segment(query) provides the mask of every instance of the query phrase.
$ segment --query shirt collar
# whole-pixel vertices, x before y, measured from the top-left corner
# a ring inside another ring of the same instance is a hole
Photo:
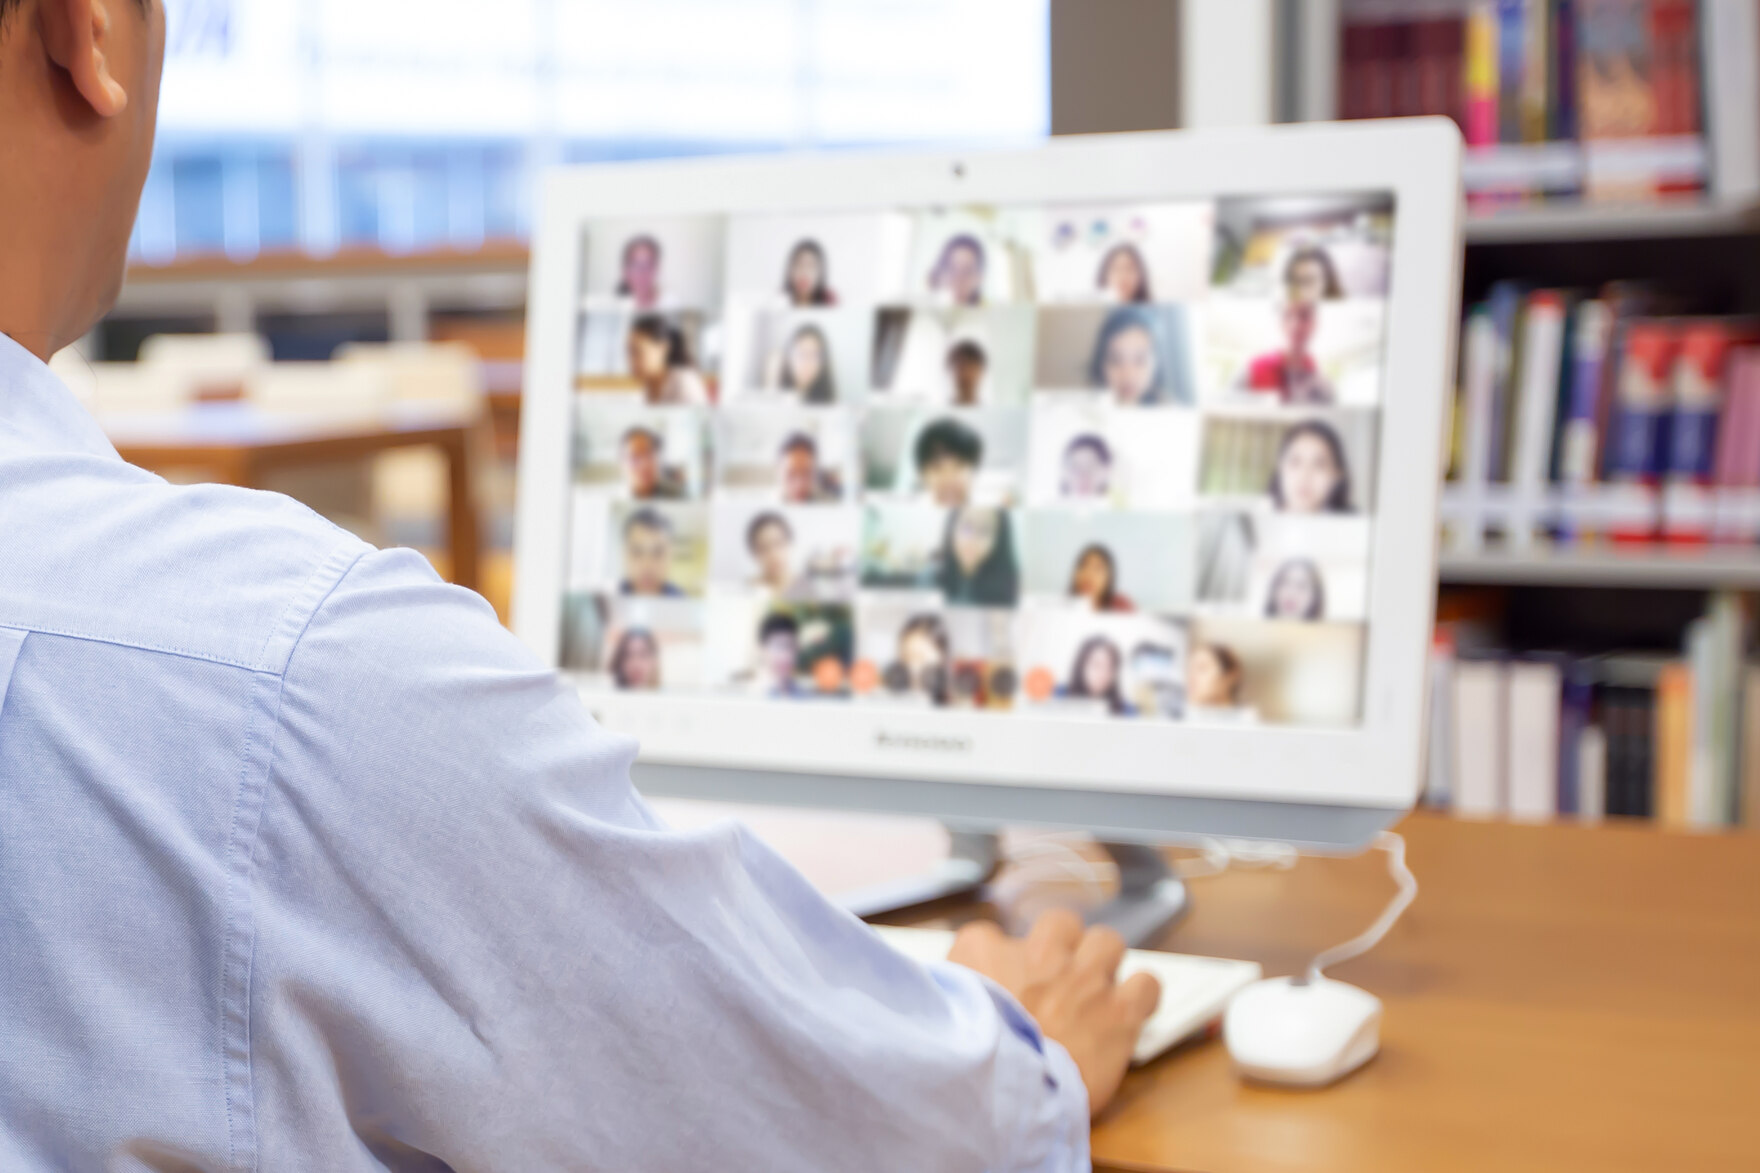
[[[4,334],[0,334],[0,440],[20,441],[25,448],[43,451],[73,452],[118,459],[117,453],[92,415],[80,404],[70,389],[40,360]]]

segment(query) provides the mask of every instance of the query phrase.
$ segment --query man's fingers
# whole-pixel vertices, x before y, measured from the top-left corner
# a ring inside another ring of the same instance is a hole
[[[1113,979],[1126,952],[1126,945],[1121,935],[1110,927],[1100,926],[1086,930],[1076,951],[1074,963],[1077,968],[1103,977],[1109,982]]]
[[[949,960],[963,964],[972,961],[982,962],[995,955],[997,947],[1006,937],[996,922],[980,920],[967,923],[959,929],[949,953]]]
[[[1119,985],[1117,995],[1136,1023],[1140,1024],[1148,1019],[1158,1007],[1161,995],[1161,987],[1157,978],[1147,972],[1139,972]]]
[[[1083,923],[1079,915],[1067,909],[1054,909],[1041,915],[1030,931],[1027,940],[1028,957],[1036,961],[1042,961],[1053,956],[1064,957],[1075,950],[1083,935]]]

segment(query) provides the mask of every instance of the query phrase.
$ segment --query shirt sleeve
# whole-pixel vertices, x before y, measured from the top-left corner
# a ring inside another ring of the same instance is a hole
[[[520,646],[476,595],[440,583],[416,554],[366,554],[315,612],[283,675],[273,766],[258,834],[251,1065],[263,1167],[293,1167],[276,1148],[333,1123],[338,1110],[373,1154],[420,1154],[453,1169],[1063,1170],[1088,1168],[1087,1097],[1072,1060],[1002,990],[957,965],[922,967],[896,954],[737,824],[673,832],[646,807],[628,781],[635,745],[596,726],[570,688]]]

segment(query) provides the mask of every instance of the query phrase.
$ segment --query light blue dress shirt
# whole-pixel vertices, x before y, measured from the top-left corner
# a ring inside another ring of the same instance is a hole
[[[0,1171],[313,1170],[1059,1170],[1087,1167],[1087,1097],[1073,1062],[999,989],[958,966],[920,967],[895,954],[736,824],[680,834],[665,827],[630,788],[634,744],[596,727],[569,688],[513,640],[478,596],[440,582],[416,553],[374,550],[283,497],[218,486],[175,487],[120,460],[95,423],[44,365],[0,335]]]

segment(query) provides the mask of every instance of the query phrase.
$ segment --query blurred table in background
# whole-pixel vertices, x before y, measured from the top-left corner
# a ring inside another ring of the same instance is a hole
[[[1293,1091],[1243,1085],[1218,1039],[1193,1042],[1132,1073],[1092,1136],[1099,1171],[1446,1173],[1760,1169],[1760,1133],[1751,1124],[1760,1091],[1760,835],[1687,835],[1636,824],[1522,826],[1415,813],[1402,824],[1421,895],[1379,949],[1328,972],[1372,991],[1386,1004],[1382,1052],[1368,1067],[1329,1090]],[[1260,961],[1269,976],[1298,972],[1314,954],[1361,931],[1394,892],[1381,852],[1350,858],[1304,858],[1291,870],[1238,868],[1191,882],[1194,912],[1156,945],[1169,950]],[[937,825],[877,819],[869,835],[860,817],[660,803],[668,819],[689,824],[736,812],[818,884],[833,892],[916,873],[934,859]],[[926,909],[896,922],[951,924],[1008,911],[968,901]]]
[[[479,422],[453,410],[417,404],[395,404],[370,416],[327,417],[269,413],[244,402],[198,402],[178,411],[100,416],[100,423],[124,460],[154,472],[197,469],[213,481],[250,488],[262,488],[264,475],[273,471],[363,460],[396,449],[419,447],[435,449],[445,457],[448,471],[447,527],[452,581],[475,591],[479,584],[479,524],[474,501],[471,434]]]

